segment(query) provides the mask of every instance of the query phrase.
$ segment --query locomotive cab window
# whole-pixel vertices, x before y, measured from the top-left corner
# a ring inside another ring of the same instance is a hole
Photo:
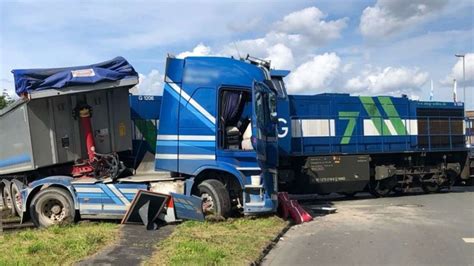
[[[252,106],[252,100],[250,91],[241,89],[226,88],[221,90],[219,97],[219,145],[221,149],[230,150],[252,150],[251,139],[252,132],[251,128]]]

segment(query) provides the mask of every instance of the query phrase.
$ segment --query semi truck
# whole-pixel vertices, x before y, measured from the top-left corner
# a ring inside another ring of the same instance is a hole
[[[382,96],[353,96],[343,93],[326,93],[314,95],[289,95],[283,79],[290,71],[270,69],[270,62],[248,58],[249,63],[265,65],[270,71],[270,78],[277,94],[278,128],[278,189],[296,194],[326,194],[335,192],[350,196],[362,191],[368,191],[378,197],[387,195],[392,192],[401,193],[415,187],[420,187],[427,193],[436,192],[444,188],[449,188],[456,180],[469,181],[469,170],[468,151],[465,141],[466,133],[463,103],[425,101],[410,100],[405,96],[398,97]],[[160,96],[131,96],[132,117],[137,134],[134,138],[134,143],[142,149],[155,150],[155,135],[160,136],[160,132],[149,132],[157,129],[152,124],[159,124],[163,118],[159,116],[168,109],[162,106]],[[235,145],[224,146],[232,150],[239,151],[245,148],[245,122],[249,117],[243,112],[232,119],[233,131],[224,131],[230,124],[226,124],[215,137],[227,139],[231,133],[238,140]]]
[[[137,191],[146,190],[164,193],[174,192],[202,197],[204,213],[227,217],[233,210],[249,215],[275,212],[277,205],[277,164],[278,160],[276,102],[276,94],[268,68],[264,65],[226,58],[195,58],[179,59],[168,56],[166,64],[164,92],[161,101],[162,114],[158,128],[155,155],[146,154],[135,164],[129,164],[132,147],[129,90],[138,83],[138,74],[125,59],[120,57],[94,65],[64,68],[13,70],[16,92],[22,99],[0,112],[0,175],[3,206],[9,207],[12,213],[21,216],[22,222],[30,219],[38,226],[43,227],[61,223],[69,223],[81,218],[95,219],[122,219]],[[249,117],[247,124],[247,150],[236,150],[236,115],[243,113]]]

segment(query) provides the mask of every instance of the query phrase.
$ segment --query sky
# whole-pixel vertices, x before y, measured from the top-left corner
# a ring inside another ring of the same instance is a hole
[[[22,1],[0,0],[0,89],[15,94],[11,69],[56,67],[93,64],[122,55],[132,64],[140,75],[140,83],[135,93],[160,95],[162,91],[165,58],[169,53],[178,57],[195,56],[226,56],[243,57],[248,54],[270,60],[273,68],[292,70],[285,80],[288,91],[293,94],[314,94],[326,92],[343,92],[355,95],[385,95],[398,96],[405,94],[414,99],[429,100],[433,80],[433,99],[439,101],[453,101],[453,79],[457,80],[458,101],[463,101],[463,87],[466,86],[466,104],[468,109],[474,109],[474,0],[380,0],[262,1],[128,1],[121,0],[77,1],[44,0],[40,1]],[[463,63],[455,54],[465,54],[466,82],[463,81]]]

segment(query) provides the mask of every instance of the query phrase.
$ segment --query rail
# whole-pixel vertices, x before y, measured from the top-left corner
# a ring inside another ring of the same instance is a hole
[[[30,228],[34,228],[35,227],[33,223],[32,222],[20,223],[20,218],[18,217],[11,217],[8,213],[10,212],[2,207],[4,206],[0,206],[0,235],[5,232],[18,231],[24,229]]]

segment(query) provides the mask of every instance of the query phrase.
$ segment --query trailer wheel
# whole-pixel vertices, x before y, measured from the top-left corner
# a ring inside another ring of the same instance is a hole
[[[220,217],[228,217],[230,213],[231,208],[231,204],[229,194],[224,185],[220,181],[216,180],[205,180],[198,186],[199,194],[203,201],[203,212],[207,215],[214,215]]]
[[[20,189],[17,183],[16,182],[12,182],[11,189],[11,195],[13,208],[16,213],[21,217],[23,213],[22,210],[22,201],[21,196]]]
[[[12,216],[16,216],[16,211],[13,205],[13,199],[11,195],[11,193],[10,186],[6,185],[3,188],[3,194],[2,192],[4,207]]]
[[[57,224],[69,224],[73,222],[75,218],[75,211],[72,198],[67,190],[55,187],[51,187],[40,191],[33,197],[30,207],[30,215],[34,223],[38,227],[46,227]]]

